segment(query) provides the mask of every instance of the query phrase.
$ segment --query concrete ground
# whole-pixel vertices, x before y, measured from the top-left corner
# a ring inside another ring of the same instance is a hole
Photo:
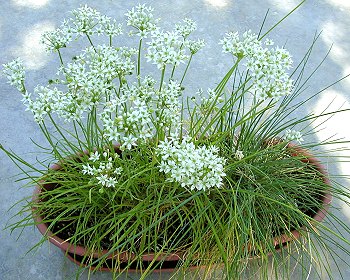
[[[194,36],[206,39],[207,47],[198,54],[186,83],[202,88],[213,87],[228,68],[227,55],[221,54],[221,47],[217,44],[227,31],[243,31],[250,29],[257,32],[267,9],[271,9],[265,26],[270,26],[281,18],[297,4],[299,0],[287,0],[283,1],[271,0],[260,1],[248,0],[179,0],[175,1],[145,0],[144,2],[154,7],[156,16],[161,18],[164,26],[170,27],[184,17],[189,17],[195,20],[199,27]],[[27,88],[33,89],[35,85],[47,82],[50,73],[55,73],[54,55],[47,56],[38,42],[39,36],[43,31],[52,29],[60,24],[63,18],[69,16],[68,12],[85,3],[112,17],[122,20],[124,13],[140,1],[104,0],[71,0],[1,0],[0,5],[0,65],[21,56],[28,70]],[[309,0],[274,31],[269,37],[279,45],[286,45],[296,61],[300,59],[310,44],[315,32],[323,31],[310,59],[309,70],[321,60],[332,44],[332,49],[327,61],[314,78],[303,96],[309,96],[350,72],[350,2],[341,0]],[[33,190],[20,188],[22,182],[16,182],[14,176],[19,170],[0,152],[0,280],[25,280],[33,279],[60,280],[73,279],[78,266],[66,259],[58,249],[46,243],[35,252],[26,253],[41,237],[35,228],[26,228],[18,240],[18,230],[10,234],[10,230],[3,230],[13,212],[8,210],[15,202],[30,194]],[[21,96],[14,88],[7,84],[5,78],[0,76],[0,143],[8,149],[12,149],[30,161],[34,162],[36,149],[30,139],[43,143],[39,130],[30,113],[26,112],[20,101]],[[350,78],[323,92],[309,107],[305,108],[305,113],[313,111],[318,112],[335,98],[335,105],[350,107]],[[321,140],[333,135],[350,139],[349,114],[332,118],[316,136]],[[349,164],[332,164],[331,160],[326,163],[332,174],[350,174]],[[338,218],[350,225],[350,209],[337,201],[333,201],[334,205],[340,209],[337,213]],[[334,263],[331,258],[331,267],[335,269],[337,263],[344,279],[350,279],[350,269],[341,262]],[[90,279],[111,279],[111,273],[95,273]],[[170,279],[170,274],[153,274],[149,279]],[[350,262],[350,256],[343,255],[339,249],[335,249],[346,262]],[[138,274],[130,274],[125,279],[138,279]],[[85,271],[79,279],[87,279],[88,275]],[[334,272],[334,279],[341,279],[339,273]],[[350,183],[344,179],[342,183],[347,187]],[[300,279],[299,275],[294,275],[291,279]]]

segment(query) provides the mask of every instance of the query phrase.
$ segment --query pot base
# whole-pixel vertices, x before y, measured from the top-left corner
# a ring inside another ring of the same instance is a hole
[[[116,259],[108,259],[96,270],[103,271],[112,271],[116,270],[118,271],[122,271],[127,269],[128,272],[139,272],[146,269],[150,265],[153,272],[174,272],[178,267],[180,260],[174,260],[154,261],[151,266],[152,261],[144,261],[146,260],[139,261],[135,260],[135,261],[129,264],[126,262],[119,262],[118,265]],[[95,259],[91,260],[89,257],[85,257],[68,252],[63,251],[64,255],[70,260],[76,264],[80,266],[89,267],[89,269],[94,270],[97,268],[93,265],[89,265],[89,263],[94,263]],[[118,266],[118,268],[114,267]]]

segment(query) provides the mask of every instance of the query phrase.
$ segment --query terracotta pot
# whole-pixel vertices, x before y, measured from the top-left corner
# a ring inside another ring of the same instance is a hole
[[[33,216],[35,223],[41,234],[47,236],[50,242],[61,249],[65,254],[68,259],[79,265],[87,266],[86,262],[89,258],[87,257],[83,263],[84,256],[87,256],[97,259],[102,256],[108,256],[106,261],[119,260],[121,264],[120,270],[124,269],[122,264],[126,264],[128,260],[134,260],[136,255],[125,252],[120,253],[116,252],[112,254],[105,250],[98,252],[89,253],[85,247],[73,245],[68,241],[63,240],[48,230],[48,225],[43,222],[43,218],[40,216]],[[296,152],[291,155],[302,155],[306,157],[302,161],[312,164],[323,176],[323,180],[325,184],[330,185],[330,181],[324,168],[318,160],[310,154],[307,150],[303,149],[296,145],[290,143],[288,146]],[[167,271],[172,272],[176,268],[176,264],[184,258],[183,253],[177,254],[160,254],[156,259],[156,261],[162,261],[162,267],[160,268],[153,269],[154,272],[165,272]],[[282,235],[273,240],[276,250],[281,250],[280,245],[284,246],[288,243],[300,237],[304,228],[292,231],[291,233]],[[312,218],[316,221],[319,222],[323,220],[327,212],[332,197],[330,193],[328,192],[323,195],[322,202],[322,206]],[[155,258],[156,254],[146,254],[142,256],[142,260],[146,265],[152,262]],[[36,186],[33,196],[33,201],[38,201],[38,194],[42,191],[42,187]],[[58,170],[61,168],[59,164],[55,164],[49,168],[54,170]],[[107,271],[111,271],[110,267],[102,267],[98,270]],[[138,271],[137,269],[131,266],[128,271],[133,272]],[[89,269],[95,269],[95,266],[91,265]],[[115,149],[119,149],[117,145]],[[196,269],[199,267],[194,267],[192,268]]]

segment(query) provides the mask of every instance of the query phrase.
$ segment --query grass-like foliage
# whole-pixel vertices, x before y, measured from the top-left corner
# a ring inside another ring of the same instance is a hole
[[[302,97],[310,79],[323,62],[309,75],[305,69],[318,35],[313,41],[302,60],[292,70],[292,60],[288,51],[275,45],[265,34],[248,31],[242,35],[229,32],[220,42],[224,52],[233,57],[233,64],[215,88],[186,95],[185,75],[190,74],[192,57],[204,46],[204,41],[188,39],[197,26],[191,19],[185,19],[171,31],[162,31],[149,6],[139,5],[126,13],[131,39],[136,38],[136,48],[115,46],[123,32],[129,32],[115,21],[86,6],[72,12],[72,18],[66,20],[58,30],[45,33],[42,38],[49,52],[57,52],[59,59],[59,72],[46,86],[38,85],[31,94],[26,88],[24,69],[19,59],[4,65],[4,72],[23,95],[23,103],[32,113],[47,141],[47,146],[37,145],[38,151],[45,154],[45,160],[30,163],[5,147],[0,147],[22,171],[21,179],[30,181],[27,185],[39,190],[34,198],[25,198],[20,202],[21,208],[10,225],[11,230],[44,223],[49,227],[40,244],[52,233],[73,245],[86,247],[85,255],[72,257],[94,270],[107,266],[116,278],[123,272],[133,269],[140,270],[143,279],[154,270],[171,265],[176,267],[175,279],[183,277],[237,279],[245,277],[268,277],[292,278],[293,262],[299,265],[303,279],[309,276],[309,265],[322,266],[328,276],[333,277],[324,253],[336,254],[334,247],[350,256],[349,243],[337,230],[350,233],[349,226],[336,218],[334,210],[327,213],[327,222],[321,222],[320,214],[327,211],[330,195],[349,205],[350,190],[332,181],[313,154],[321,160],[330,150],[337,151],[339,144],[348,142],[337,139],[329,139],[320,143],[314,142],[312,124],[346,110],[300,116],[300,111],[322,92],[317,92],[307,98]],[[65,62],[65,47],[78,39],[90,45]],[[315,275],[321,277],[321,270],[315,270]]]

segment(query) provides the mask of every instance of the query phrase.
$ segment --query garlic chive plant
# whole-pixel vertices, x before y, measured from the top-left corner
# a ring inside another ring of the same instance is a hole
[[[58,56],[58,72],[47,84],[36,86],[33,90],[26,88],[24,64],[18,59],[2,66],[9,83],[21,91],[23,104],[32,114],[47,141],[46,145],[38,144],[47,159],[39,161],[41,168],[0,145],[1,149],[23,170],[21,179],[29,179],[27,186],[41,188],[36,199],[26,198],[18,215],[25,216],[9,225],[12,230],[33,225],[32,217],[41,217],[35,223],[45,223],[50,232],[73,245],[86,247],[87,251],[80,263],[92,269],[109,268],[115,278],[132,269],[140,270],[142,280],[154,270],[164,267],[168,256],[176,256],[176,279],[187,276],[189,267],[198,267],[189,276],[209,278],[219,270],[218,278],[238,279],[249,273],[268,279],[272,275],[283,278],[292,277],[291,263],[296,261],[304,278],[308,277],[309,266],[322,267],[329,278],[333,275],[322,253],[334,250],[329,242],[349,256],[350,243],[337,230],[350,233],[350,226],[336,218],[334,209],[328,213],[326,222],[322,223],[318,213],[327,212],[329,193],[349,206],[350,190],[335,181],[329,182],[327,175],[306,149],[314,150],[322,157],[320,150],[342,141],[331,138],[320,143],[312,142],[310,123],[331,113],[293,118],[294,114],[313,98],[296,98],[304,92],[312,75],[307,75],[305,68],[317,37],[301,61],[293,67],[290,53],[267,38],[250,30],[241,35],[235,32],[227,33],[219,43],[222,47],[224,59],[235,59],[231,67],[215,88],[186,93],[185,76],[190,75],[192,58],[205,46],[204,40],[192,38],[197,27],[195,22],[187,18],[175,25],[173,30],[163,30],[151,7],[138,5],[126,13],[125,25],[87,6],[74,10],[58,29],[43,34],[42,41],[48,52]],[[67,45],[72,49],[77,39],[87,44],[69,60],[64,54]],[[137,41],[135,48],[117,45],[121,35]],[[325,276],[315,271],[315,279]],[[119,254],[127,254],[129,258],[121,258]],[[53,163],[55,168],[45,168]]]

